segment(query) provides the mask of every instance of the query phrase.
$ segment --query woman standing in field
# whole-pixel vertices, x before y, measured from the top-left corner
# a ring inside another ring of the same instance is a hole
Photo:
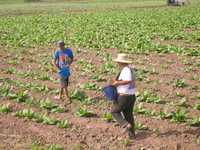
[[[120,70],[121,70],[117,77],[114,81],[112,85],[116,87],[117,88],[118,98],[113,104],[112,111],[111,111],[114,118],[125,130],[128,133],[129,137],[135,137],[135,131],[134,127],[135,127],[133,112],[133,108],[136,100],[135,93],[135,76],[133,71],[129,64],[133,63],[128,59],[128,55],[124,54],[118,54],[118,57],[114,61],[118,63]],[[122,115],[123,112],[123,117]]]

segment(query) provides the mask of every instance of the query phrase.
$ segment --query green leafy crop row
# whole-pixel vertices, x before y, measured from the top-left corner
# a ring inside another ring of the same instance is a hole
[[[164,111],[157,112],[153,110],[149,110],[143,107],[142,103],[139,104],[139,105],[135,107],[134,112],[138,114],[140,114],[151,117],[163,119],[170,119],[171,122],[180,123],[185,123],[191,126],[199,126],[200,124],[200,118],[196,116],[197,117],[189,117],[186,110],[184,109],[178,108],[174,111],[172,111],[168,113]]]
[[[17,92],[12,92],[11,90],[11,86],[7,83],[5,82],[0,89],[0,96],[7,97],[10,99],[15,101],[19,103],[24,103],[41,108],[48,110],[52,112],[64,112],[65,110],[64,108],[56,104],[55,104],[51,101],[47,99],[43,100],[37,100],[33,98],[28,95],[28,91],[24,90],[21,90]]]
[[[46,115],[43,115],[39,113],[35,112],[31,109],[22,109],[24,110],[17,111],[15,114],[15,116],[22,118],[26,118],[38,123],[42,123],[50,125],[55,125],[60,128],[65,128],[69,127],[69,122],[66,120],[59,120],[50,118]]]
[[[193,56],[200,55],[198,48],[194,50],[194,49],[188,47],[171,45],[170,44],[164,45],[155,42],[154,39],[159,38],[162,40],[181,40],[192,43],[198,43],[200,38],[199,37],[198,30],[200,22],[199,14],[200,8],[194,6],[192,7],[185,7],[178,9],[151,9],[144,11],[136,10],[126,11],[114,11],[109,13],[105,12],[74,14],[62,14],[34,15],[26,16],[4,17],[0,17],[0,44],[4,46],[25,47],[34,47],[40,45],[46,45],[51,44],[60,39],[65,40],[68,45],[74,45],[77,47],[82,47],[92,49],[98,49],[117,48],[121,51],[138,52],[147,52],[151,51],[164,52],[168,52],[172,51],[178,53],[185,52]],[[190,33],[185,32],[186,28],[190,28],[194,31]]]

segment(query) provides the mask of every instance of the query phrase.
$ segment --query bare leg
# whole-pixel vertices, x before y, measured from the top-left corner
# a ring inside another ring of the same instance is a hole
[[[60,88],[59,95],[59,99],[62,99],[64,88]]]
[[[66,96],[70,103],[71,103],[71,100],[69,96],[68,88],[69,87],[65,86],[65,92]]]

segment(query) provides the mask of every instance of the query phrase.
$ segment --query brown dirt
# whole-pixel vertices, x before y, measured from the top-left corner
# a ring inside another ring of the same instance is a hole
[[[111,104],[101,97],[96,99],[94,104],[87,106],[96,116],[89,118],[80,118],[75,115],[76,110],[80,107],[80,103],[76,101],[66,107],[67,112],[63,113],[49,113],[49,116],[61,119],[68,119],[73,126],[67,129],[60,129],[55,126],[53,126],[35,123],[29,120],[17,118],[10,113],[7,115],[4,114],[0,115],[0,149],[30,149],[35,138],[45,144],[61,144],[66,150],[77,149],[92,149],[99,150],[106,149],[116,150],[127,149],[134,150],[140,147],[151,150],[198,150],[200,146],[200,131],[199,127],[190,127],[186,124],[173,123],[168,120],[162,120],[155,118],[136,114],[136,122],[140,122],[147,126],[150,130],[137,130],[137,138],[134,140],[125,140],[126,138],[119,127],[116,126],[112,123],[107,123],[102,119],[104,112],[109,111]],[[177,107],[171,105],[171,102],[178,103],[182,99],[176,95],[176,92],[183,94],[187,100],[188,107],[187,109],[189,116],[200,116],[200,111],[193,109],[194,105],[198,102],[194,97],[200,92],[200,71],[196,64],[200,59],[197,57],[176,56],[178,55],[172,53],[170,54],[131,55],[134,62],[135,69],[140,70],[144,69],[148,71],[142,81],[137,81],[137,87],[138,91],[142,92],[146,90],[152,91],[159,96],[166,103],[160,104],[154,104],[144,103],[144,107],[149,110],[154,110],[158,112],[163,109],[173,110]],[[88,74],[80,77],[80,66],[75,62],[72,67],[73,73],[71,79],[70,90],[77,88],[78,85],[83,83],[92,82]],[[16,75],[0,72],[0,75],[2,79],[8,78],[13,80],[17,80],[24,83],[31,82],[41,84],[45,84],[52,89],[56,89],[58,85],[50,81],[34,80],[31,78],[23,78]],[[75,55],[77,61],[81,58],[88,61],[89,60],[94,63],[96,70],[104,63],[101,57],[97,56],[95,51],[87,51],[87,53],[83,52]],[[33,64],[28,61],[30,56],[25,60],[28,65],[24,65],[23,70],[21,65],[6,64],[8,60],[13,58],[6,56],[12,56],[12,51],[7,51],[4,53],[0,54],[2,59],[0,66],[1,70],[10,67],[15,67],[16,69],[25,71],[29,69],[27,66]],[[14,112],[23,108],[31,108],[35,111],[43,113],[42,109],[29,106],[25,104],[19,103],[0,97],[1,101],[0,104],[5,104],[9,103]],[[54,102],[64,105],[64,102],[53,100],[53,94],[46,94],[31,90],[29,94],[33,97],[39,99],[47,97]],[[175,79],[184,79],[188,86],[183,88],[177,88],[175,85]],[[97,97],[103,95],[99,92],[91,91],[86,91],[89,97]],[[41,63],[37,60],[33,63],[36,72],[40,73],[45,72],[36,68]],[[48,56],[52,55],[45,50],[37,49],[31,55],[38,56],[37,51],[46,52]],[[112,50],[107,50],[113,57],[116,56],[116,51]],[[56,73],[48,72],[56,79]],[[97,82],[98,87],[104,85],[104,83]],[[192,80],[193,75],[197,76],[197,80]],[[20,53],[21,58],[28,54]],[[193,68],[188,72],[186,71],[189,67]],[[110,77],[106,74],[104,74],[105,78]],[[193,89],[195,85],[198,89]],[[39,56],[43,58],[47,56]],[[95,72],[91,72],[91,74],[95,74]]]

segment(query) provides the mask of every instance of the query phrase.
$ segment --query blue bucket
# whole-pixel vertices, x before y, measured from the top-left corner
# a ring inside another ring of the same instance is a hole
[[[106,98],[110,101],[117,100],[118,96],[117,90],[115,86],[109,85],[107,87],[106,85],[103,89],[103,92]]]

